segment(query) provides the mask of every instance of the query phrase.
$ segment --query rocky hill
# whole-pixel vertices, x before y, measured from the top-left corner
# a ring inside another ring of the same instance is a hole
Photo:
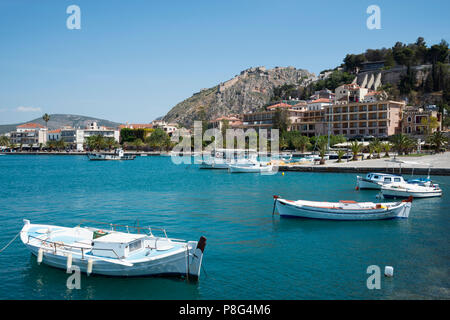
[[[51,114],[49,123],[48,121],[48,126],[49,130],[57,129],[63,126],[70,126],[76,128],[80,127],[83,128],[90,122],[95,121],[101,126],[112,127],[118,127],[120,124],[112,121],[90,117],[78,115],[66,114]],[[0,134],[12,131],[19,125],[26,123],[38,123],[45,126],[45,123],[42,118],[39,118],[22,123],[13,124],[7,125],[0,125]]]
[[[255,67],[243,71],[234,78],[209,89],[204,89],[185,100],[179,103],[169,111],[163,119],[169,122],[175,122],[189,127],[194,121],[202,119],[209,120],[222,115],[242,113],[258,110],[269,102],[273,94],[274,88],[281,86],[285,84],[292,85],[306,86],[316,79],[315,75],[308,72],[308,71],[291,67],[278,67],[271,69],[267,69],[263,67]]]

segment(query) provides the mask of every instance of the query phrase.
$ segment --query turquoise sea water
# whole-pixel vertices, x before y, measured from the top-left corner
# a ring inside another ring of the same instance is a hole
[[[299,173],[287,172],[283,175],[230,174],[225,171],[200,170],[193,166],[172,164],[170,157],[146,157],[124,162],[91,162],[80,156],[30,156],[10,155],[0,157],[0,246],[5,245],[21,229],[23,217],[37,223],[74,226],[83,219],[132,224],[139,218],[139,224],[165,227],[170,237],[197,240],[203,234],[207,239],[204,260],[205,271],[198,283],[190,283],[178,278],[113,278],[82,275],[80,291],[66,289],[67,274],[63,271],[38,264],[18,239],[0,255],[0,299],[369,299],[450,298],[450,253],[449,249],[450,213],[450,177],[434,177],[444,190],[443,198],[415,200],[409,219],[363,222],[346,222],[272,218],[272,195],[277,194],[289,199],[376,201],[376,191],[354,191],[356,174]],[[381,290],[369,290],[366,286],[368,265],[379,265],[382,271],[387,264],[394,267],[394,278],[381,277]]]

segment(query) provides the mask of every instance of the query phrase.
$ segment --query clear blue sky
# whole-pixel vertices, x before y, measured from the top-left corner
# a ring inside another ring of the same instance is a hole
[[[293,66],[317,73],[340,64],[346,53],[360,53],[369,48],[391,47],[397,41],[412,42],[421,35],[429,45],[450,37],[450,1],[377,1],[373,0],[335,1],[267,1],[263,0],[191,1],[126,1],[44,0],[38,1],[0,0],[0,124],[13,123],[30,120],[46,113],[71,113],[103,118],[119,122],[149,122],[155,118],[164,115],[177,103],[203,88],[211,87],[234,76],[244,69],[254,66]],[[81,9],[81,30],[67,30],[66,25],[66,7],[76,3]],[[381,9],[381,30],[369,30],[366,26],[366,7],[376,3]]]

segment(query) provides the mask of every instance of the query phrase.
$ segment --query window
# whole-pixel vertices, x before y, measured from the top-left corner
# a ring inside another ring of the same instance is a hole
[[[401,179],[399,178],[394,178],[394,182],[401,182]]]
[[[376,174],[373,178],[377,180],[378,180],[381,178],[377,175]]]
[[[136,240],[138,241],[131,242],[129,245],[129,251],[130,253],[134,251],[139,250],[142,246],[142,241],[140,240]]]
[[[390,182],[393,180],[391,178],[385,177],[384,180],[384,182]]]

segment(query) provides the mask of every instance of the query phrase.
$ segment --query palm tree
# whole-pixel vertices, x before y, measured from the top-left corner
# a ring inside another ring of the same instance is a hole
[[[105,140],[103,136],[101,135],[94,135],[86,138],[86,143],[89,149],[92,150],[97,150],[99,151],[105,147]]]
[[[430,135],[427,139],[427,141],[431,146],[436,153],[441,152],[448,142],[448,138],[444,136],[444,135],[442,132],[438,131]]]
[[[50,116],[46,113],[45,113],[42,118],[45,122],[46,124],[47,129],[48,127],[48,123],[50,119]]]
[[[362,144],[355,140],[356,141],[351,142],[350,148],[353,154],[353,161],[357,161],[357,157],[362,148]]]
[[[384,142],[383,144],[382,142],[382,147],[385,153],[384,157],[388,158],[390,157],[389,152],[391,150],[392,146],[389,142]]]
[[[310,142],[309,137],[301,135],[303,136],[295,137],[292,142],[294,147],[296,150],[300,150],[303,154],[307,148],[312,145],[311,144]]]
[[[328,146],[327,140],[323,139],[322,139],[318,141],[318,148],[320,159],[321,157],[320,163],[321,165],[326,163],[324,159],[327,149],[327,144]]]
[[[337,161],[338,163],[342,162],[342,158],[345,154],[346,152],[343,150],[339,150],[338,152],[337,150],[337,155],[338,159]]]
[[[407,151],[408,145],[411,143],[409,142],[410,138],[409,137],[403,134],[399,134],[392,136],[391,141],[393,145],[394,150],[396,150],[399,156],[400,155],[401,155]]]
[[[371,147],[372,151],[371,153],[377,153],[377,158],[380,158],[380,154],[383,148],[381,143],[379,139],[375,138],[375,139],[371,141],[369,145],[369,150]]]
[[[3,146],[8,147],[10,144],[10,139],[6,136],[0,136],[0,146]]]
[[[105,139],[105,144],[108,148],[110,150],[118,147],[118,144],[116,140],[112,137],[109,137]]]

